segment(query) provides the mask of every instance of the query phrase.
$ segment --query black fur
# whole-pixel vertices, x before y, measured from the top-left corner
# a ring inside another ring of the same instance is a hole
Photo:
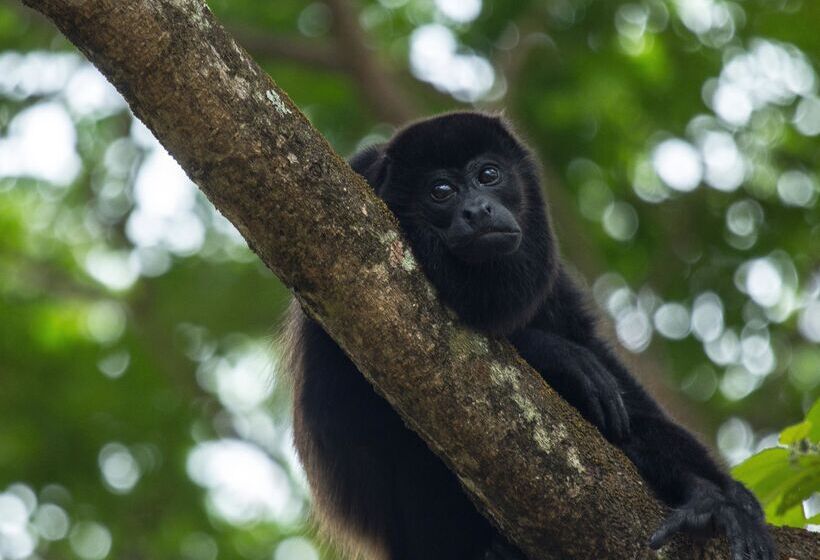
[[[443,299],[468,324],[487,333],[507,337],[545,380],[627,454],[660,498],[677,509],[652,539],[651,546],[658,547],[679,530],[708,535],[716,529],[728,535],[734,559],[770,560],[775,556],[758,502],[711,459],[706,449],[685,430],[672,422],[634,379],[595,329],[595,317],[560,260],[532,156],[500,118],[476,113],[454,113],[422,121],[399,131],[388,144],[365,149],[351,159],[352,168],[364,176],[397,217],[419,262]],[[413,431],[409,430],[326,333],[294,304],[288,331],[295,390],[294,415],[295,443],[309,478],[319,519],[347,544],[387,560],[444,560],[523,559],[471,505],[456,479]],[[501,177],[495,186],[486,187],[474,179],[486,161],[500,169]],[[430,200],[431,186],[445,181],[458,192],[444,203]],[[520,228],[520,240],[507,233],[501,241],[480,235],[486,230],[516,228]],[[481,231],[469,211],[477,202],[487,211]],[[466,254],[454,253],[453,247],[461,247],[465,230],[474,246]],[[501,226],[496,223],[502,213],[507,217]]]

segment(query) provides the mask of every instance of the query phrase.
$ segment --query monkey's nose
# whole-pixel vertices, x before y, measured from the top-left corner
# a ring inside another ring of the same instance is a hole
[[[467,203],[462,211],[462,216],[467,223],[473,226],[481,223],[483,219],[489,218],[493,212],[493,205],[488,199],[481,198]]]

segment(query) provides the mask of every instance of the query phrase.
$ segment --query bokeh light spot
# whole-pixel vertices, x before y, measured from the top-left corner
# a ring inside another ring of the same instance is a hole
[[[657,146],[653,152],[652,158],[654,167],[659,177],[670,187],[679,191],[691,191],[698,186],[703,176],[703,167],[700,156],[695,148],[687,142],[679,139],[670,139],[664,141]]]
[[[722,334],[724,327],[723,305],[719,297],[715,294],[711,292],[707,292],[698,296],[694,301],[691,321],[692,325],[692,329],[695,336],[704,342],[708,342],[716,339]]]
[[[815,136],[820,135],[820,98],[811,96],[803,99],[799,103],[795,113],[794,122],[796,129],[803,134],[807,136]]]
[[[84,560],[101,560],[109,554],[112,543],[112,538],[108,529],[104,526],[98,523],[89,521],[84,521],[75,525],[70,534],[69,541],[72,549],[78,556]]]
[[[762,306],[767,307],[773,306],[777,304],[783,292],[783,280],[778,269],[770,259],[766,258],[752,260],[749,264],[746,274],[745,288],[750,297],[756,302]]]
[[[628,241],[634,237],[638,229],[639,222],[637,213],[633,206],[624,202],[616,202],[609,205],[604,212],[602,221],[605,231],[613,238],[620,241]]]
[[[422,80],[430,83],[440,90],[447,92],[458,100],[470,102],[478,100],[490,91],[495,81],[495,72],[491,64],[484,58],[474,54],[458,52],[458,44],[452,31],[441,24],[427,24],[416,28],[411,35],[410,44],[410,63],[413,74]]]
[[[98,462],[106,486],[114,493],[121,494],[130,492],[139,480],[141,473],[138,463],[127,447],[119,443],[114,442],[105,445],[99,453]]]
[[[234,524],[243,524],[259,520],[278,521],[286,511],[291,494],[288,478],[281,468],[255,446],[243,441],[226,439],[201,443],[190,452],[187,462],[187,471],[192,480],[209,489],[209,505],[217,515]]]
[[[478,17],[481,12],[482,6],[482,0],[435,0],[436,8],[446,17],[453,22],[462,24],[471,22]]]
[[[745,420],[736,417],[732,417],[722,424],[717,433],[717,441],[718,447],[721,453],[730,465],[735,465],[744,460],[751,454],[754,439],[751,427]]]
[[[293,537],[284,540],[278,545],[274,554],[274,560],[319,560],[319,555],[317,550],[307,539],[300,537]]]
[[[23,176],[43,180],[59,186],[65,186],[71,184],[80,172],[82,165],[75,148],[76,142],[76,134],[74,124],[64,107],[57,102],[42,102],[34,105],[18,113],[9,125],[8,134],[5,138],[0,137],[0,176]]]
[[[818,188],[814,180],[807,174],[801,171],[795,170],[791,170],[782,174],[778,180],[777,185],[777,191],[780,198],[785,205],[794,206],[807,207],[812,205],[816,198]]]
[[[33,523],[35,528],[42,538],[51,541],[61,540],[67,536],[70,525],[69,517],[62,508],[54,504],[47,503],[40,506],[37,510],[33,518]]]
[[[690,318],[687,308],[678,303],[667,303],[660,306],[656,311],[654,315],[654,321],[655,327],[661,335],[667,338],[675,340],[680,340],[686,337],[690,331]]]

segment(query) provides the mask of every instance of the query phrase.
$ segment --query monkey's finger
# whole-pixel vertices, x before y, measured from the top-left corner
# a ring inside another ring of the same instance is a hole
[[[741,558],[744,560],[763,560],[763,558],[756,550],[754,535],[744,529],[744,536],[743,536],[741,552],[742,554]]]
[[[629,425],[628,414],[620,396],[616,394],[613,398],[606,399],[604,403],[606,407],[608,416],[608,420],[611,430],[617,441],[623,440],[627,435],[629,431]]]
[[[596,394],[589,398],[589,412],[592,417],[594,423],[602,433],[606,434],[608,426],[607,419],[600,401]]]
[[[763,537],[764,545],[767,551],[767,560],[776,560],[778,557],[777,546],[771,537],[770,532],[769,534],[768,529],[764,528],[765,536]]]
[[[623,433],[620,416],[615,404],[612,399],[603,399],[602,402],[606,414],[610,437],[615,441],[621,441]]]
[[[712,535],[712,531],[710,531],[712,524],[713,514],[709,511],[699,513],[690,510],[687,514],[686,519],[685,529],[695,535],[703,537],[708,537]]]
[[[741,524],[742,546],[737,547],[741,550],[743,560],[763,560],[763,557],[758,549],[755,536],[750,527],[746,526],[745,524]]]
[[[619,386],[609,371],[596,361],[591,361],[588,372],[592,372],[591,376],[594,380],[594,384],[598,387],[598,391],[605,410],[607,423],[610,433],[615,441],[623,441],[629,434],[629,418],[626,406],[622,399]]]
[[[747,560],[750,556],[748,548],[748,536],[739,522],[734,513],[730,513],[727,515],[722,516],[721,523],[726,533],[726,537],[729,543],[732,560]]]
[[[629,435],[631,431],[631,421],[628,408],[622,397],[621,393],[619,391],[618,396],[618,400],[620,408],[622,415],[621,417],[624,425],[624,433],[625,437]]]
[[[766,529],[756,524],[748,527],[749,542],[750,540],[749,548],[752,560],[775,560],[775,547]]]
[[[676,533],[682,529],[686,522],[686,513],[682,510],[675,510],[662,524],[658,530],[650,537],[649,545],[653,550],[657,550],[667,543],[672,537]]]
[[[753,560],[772,560],[772,557],[769,551],[766,547],[762,546],[762,543],[756,538],[753,535],[747,549],[750,551],[749,559],[750,558]]]
[[[619,417],[621,422],[622,430],[622,439],[624,440],[628,439],[631,433],[631,423],[628,411],[625,404],[619,395],[618,399],[620,416]]]
[[[765,551],[765,555],[763,556],[764,560],[777,560],[777,549],[773,542],[769,538],[765,538],[763,544],[763,546]]]
[[[778,556],[777,553],[777,547],[764,521],[760,520],[755,525],[754,533],[758,541],[759,546],[765,551],[765,560],[776,560]]]

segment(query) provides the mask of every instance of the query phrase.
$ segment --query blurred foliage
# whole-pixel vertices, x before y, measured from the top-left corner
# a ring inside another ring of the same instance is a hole
[[[811,523],[820,525],[820,513],[813,515],[810,519],[806,518],[803,502],[811,499],[820,485],[820,400],[809,411],[804,421],[783,430],[779,438],[780,447],[766,449],[753,456],[734,468],[733,475],[747,485],[759,498],[764,506],[769,522],[779,525],[787,525],[801,527]]]
[[[674,412],[700,431],[733,465],[763,449],[735,471],[763,498],[772,522],[801,525],[818,520],[817,405],[802,424],[777,435],[779,429],[802,419],[820,393],[820,212],[818,208],[820,4],[809,0],[639,0],[628,2],[581,0],[365,0],[353,2],[210,0],[210,7],[343,155],[389,136],[397,124],[365,78],[353,71],[335,26],[332,5],[354,11],[375,67],[407,111],[420,116],[463,107],[505,111],[542,160],[547,194],[566,258],[581,271],[639,374]],[[275,370],[274,333],[288,293],[251,253],[234,230],[193,187],[100,77],[47,22],[12,0],[0,0],[0,553],[2,558],[233,558],[293,560],[336,557],[326,545],[314,548],[307,493],[290,445],[287,383]]]

